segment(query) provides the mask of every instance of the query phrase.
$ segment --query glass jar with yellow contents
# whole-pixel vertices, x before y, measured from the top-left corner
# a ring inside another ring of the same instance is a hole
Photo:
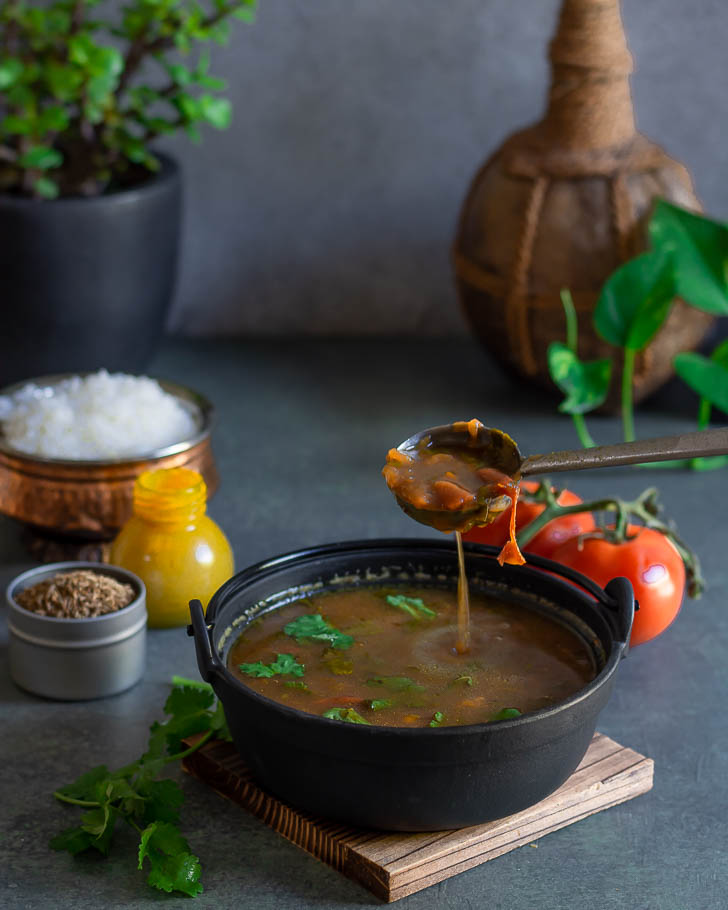
[[[205,605],[216,589],[234,573],[233,557],[229,542],[217,524],[206,515],[206,486],[200,474],[184,467],[144,472],[136,480],[133,499],[133,515],[123,527],[111,547],[110,562],[128,569],[138,575],[146,584],[148,620],[149,626],[166,627],[183,625],[189,621],[188,602],[193,598],[201,600]]]

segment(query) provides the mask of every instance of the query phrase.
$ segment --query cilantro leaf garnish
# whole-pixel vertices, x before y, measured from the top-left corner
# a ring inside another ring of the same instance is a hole
[[[472,687],[473,685],[473,679],[472,675],[461,675],[454,679],[450,685],[460,685]]]
[[[214,691],[202,689],[174,687],[164,705],[164,713],[172,716],[164,724],[154,723],[150,729],[151,733],[148,754],[158,757],[167,751],[175,752],[181,749],[181,740],[193,734],[205,732],[209,727],[209,710],[215,701]]]
[[[149,860],[151,867],[147,883],[166,892],[179,891],[194,897],[204,889],[199,881],[201,870],[198,858],[190,852],[188,844],[174,824],[153,822],[142,832],[138,852],[138,869],[142,869],[145,859]]]
[[[368,704],[368,706],[371,710],[375,711],[387,708],[392,705],[392,701],[388,699],[372,699]]]
[[[515,708],[509,707],[510,708],[505,708],[490,718],[490,722],[504,720],[514,718],[520,716],[522,712]]]
[[[297,642],[306,641],[314,641],[328,644],[331,648],[342,650],[350,649],[354,641],[353,637],[341,632],[328,622],[318,613],[302,615],[286,624],[283,630],[286,635],[294,638]]]
[[[334,675],[352,675],[354,667],[353,661],[332,649],[326,651],[321,659],[323,663]]]
[[[91,834],[80,827],[73,827],[64,830],[50,840],[50,848],[60,851],[65,850],[74,855],[89,849],[92,845],[93,838]]]
[[[430,618],[434,618],[438,613],[425,605],[421,598],[415,598],[404,595],[386,595],[385,600],[389,605],[399,609],[416,619],[420,619],[424,616]]]
[[[374,677],[366,681],[368,686],[381,686],[393,692],[402,692],[406,691],[415,692],[425,692],[425,687],[418,684],[408,677],[402,676],[394,676],[390,677]]]
[[[432,718],[429,723],[429,727],[438,727],[442,725],[444,720],[444,714],[439,711],[434,713]]]
[[[344,708],[338,707],[329,709],[322,714],[323,717],[355,724],[371,725],[368,721],[363,718],[354,708]]]
[[[60,801],[84,809],[79,825],[63,830],[50,841],[51,849],[67,851],[73,855],[93,849],[107,856],[113,845],[114,832],[119,821],[124,821],[139,833],[138,863],[140,870],[146,860],[150,866],[148,884],[167,892],[178,891],[193,896],[202,891],[199,862],[177,827],[184,793],[176,782],[159,776],[165,766],[198,749],[214,735],[220,739],[231,740],[221,703],[215,703],[214,692],[209,684],[174,677],[174,687],[163,708],[168,719],[152,724],[146,751],[139,759],[115,771],[111,771],[104,765],[93,768],[53,794]],[[181,740],[194,733],[202,734],[194,746],[185,749]]]
[[[184,800],[184,793],[175,781],[168,779],[158,780],[150,779],[142,782],[139,788],[140,794],[144,801],[143,821],[149,825],[153,820],[175,824],[179,823],[179,810]]]
[[[195,689],[209,693],[212,689],[211,685],[203,681],[188,678],[173,674],[172,681],[173,686]],[[259,618],[256,622],[260,622]],[[253,625],[252,621],[249,625]]]
[[[303,676],[305,667],[291,654],[277,654],[275,660],[269,664],[265,664],[260,661],[253,663],[245,663],[239,665],[240,671],[249,676],[259,678],[269,678],[278,675],[289,675],[299,677]]]

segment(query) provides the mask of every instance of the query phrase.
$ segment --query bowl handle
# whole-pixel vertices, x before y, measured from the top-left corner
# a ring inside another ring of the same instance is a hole
[[[627,578],[617,577],[608,582],[604,589],[605,593],[614,603],[613,611],[607,614],[619,642],[623,644],[623,658],[628,653],[629,642],[635,611],[639,607],[635,600],[632,584]]]
[[[199,600],[191,600],[189,604],[191,623],[187,630],[189,636],[194,636],[197,661],[199,670],[202,677],[206,682],[211,682],[214,677],[219,674],[223,668],[219,658],[215,655],[211,638],[212,625],[208,626],[206,622],[203,607]]]

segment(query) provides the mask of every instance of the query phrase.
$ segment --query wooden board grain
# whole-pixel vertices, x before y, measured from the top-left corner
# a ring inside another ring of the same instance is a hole
[[[223,796],[241,805],[275,830],[317,858],[362,884],[384,901],[391,902],[478,865],[597,812],[647,792],[653,783],[653,761],[597,732],[580,766],[559,789],[538,804],[505,819],[452,831],[406,834],[358,829],[303,813],[285,804],[259,787],[233,746],[226,743],[210,743],[183,761],[184,770],[210,785]]]

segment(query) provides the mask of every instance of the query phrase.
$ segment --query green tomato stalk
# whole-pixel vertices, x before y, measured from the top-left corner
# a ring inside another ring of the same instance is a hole
[[[585,537],[595,534],[617,545],[635,537],[628,532],[629,525],[637,522],[666,536],[676,548],[685,565],[687,590],[690,597],[699,598],[705,586],[698,557],[680,538],[673,523],[664,521],[660,517],[662,510],[657,489],[651,486],[632,501],[611,497],[565,506],[560,505],[557,501],[562,491],[553,489],[547,480],[540,483],[536,491],[521,493],[526,500],[545,504],[545,510],[519,532],[517,536],[519,547],[523,548],[551,521],[568,515],[588,512],[614,514],[614,520],[611,527],[601,523],[598,530],[580,536]]]

